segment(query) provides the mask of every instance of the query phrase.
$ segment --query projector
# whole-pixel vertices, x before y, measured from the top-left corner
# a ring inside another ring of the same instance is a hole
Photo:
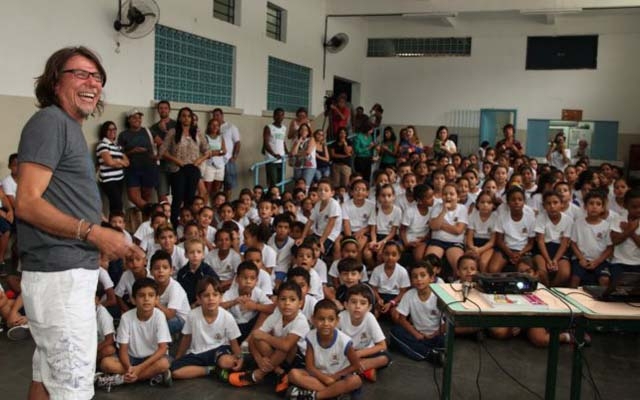
[[[493,294],[520,294],[533,292],[537,289],[538,281],[527,274],[519,273],[480,273],[473,276],[473,279],[476,283],[475,288],[481,292]]]

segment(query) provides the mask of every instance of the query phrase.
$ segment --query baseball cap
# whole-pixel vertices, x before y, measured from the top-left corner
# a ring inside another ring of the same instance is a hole
[[[133,109],[128,110],[126,114],[127,119],[128,118],[139,113],[142,117],[144,114],[136,108],[131,108]]]

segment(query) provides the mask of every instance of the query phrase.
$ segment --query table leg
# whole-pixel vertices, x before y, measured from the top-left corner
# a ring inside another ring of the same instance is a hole
[[[571,387],[570,400],[579,400],[581,396],[582,370],[583,363],[582,354],[583,349],[581,347],[584,340],[584,327],[578,322],[575,329],[573,349],[572,374],[571,379]]]
[[[551,400],[555,399],[556,389],[557,370],[559,347],[559,334],[560,332],[558,328],[553,328],[549,330],[550,338],[549,346],[548,350],[547,369],[545,393],[545,400]]]
[[[449,400],[451,397],[451,389],[452,371],[454,351],[455,329],[455,325],[449,318],[447,321],[446,344],[445,342],[446,352],[446,359],[444,367],[443,376],[443,380],[441,398],[443,400]]]

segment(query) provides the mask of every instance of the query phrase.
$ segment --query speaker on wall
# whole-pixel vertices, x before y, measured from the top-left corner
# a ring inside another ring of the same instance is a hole
[[[581,35],[579,36],[529,36],[527,42],[527,47],[526,70],[587,69],[597,69],[598,35]]]

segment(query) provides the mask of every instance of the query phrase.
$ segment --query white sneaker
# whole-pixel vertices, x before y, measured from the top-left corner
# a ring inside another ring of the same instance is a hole
[[[109,392],[111,391],[112,387],[122,385],[124,381],[123,375],[115,374],[105,374],[98,372],[95,376],[94,380],[95,384],[98,388],[102,388]]]
[[[20,341],[25,340],[31,337],[31,336],[28,324],[16,326],[8,330],[7,337],[11,340],[16,341]]]

